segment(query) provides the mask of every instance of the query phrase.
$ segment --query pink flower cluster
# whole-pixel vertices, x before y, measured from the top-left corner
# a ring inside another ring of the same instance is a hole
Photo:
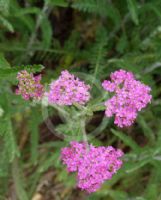
[[[78,78],[71,74],[66,70],[61,72],[61,76],[55,81],[53,81],[50,85],[50,91],[47,93],[48,101],[50,104],[67,105],[71,105],[75,103],[82,104],[82,105],[86,103],[90,98],[90,94],[89,92],[90,86],[85,84],[84,82],[79,80]]]
[[[105,80],[102,84],[103,88],[109,92],[113,92],[114,93],[113,97],[106,101],[105,103],[106,109],[105,113],[107,117],[111,117],[115,114],[115,119],[114,123],[118,125],[120,127],[129,126],[133,124],[137,116],[137,112],[146,107],[147,104],[151,101],[152,97],[150,94],[151,88],[147,86],[139,81],[135,80],[135,78],[133,74],[124,70],[119,70],[117,71],[116,71],[110,75],[111,81],[109,81]]]
[[[77,141],[73,141],[70,143],[70,147],[66,147],[62,149],[61,154],[61,159],[66,166],[67,164],[67,170],[70,172],[77,172],[77,186],[83,190],[88,191],[86,192],[90,193],[94,192],[99,189],[104,182],[105,181],[111,179],[112,177],[122,165],[122,161],[118,158],[120,158],[123,156],[123,152],[121,150],[117,150],[112,147],[113,146],[103,147],[104,146],[96,147],[92,146],[94,145],[89,145],[89,148],[87,148],[86,144],[82,142],[83,143],[75,142]]]
[[[36,100],[42,99],[41,98],[44,93],[44,88],[42,84],[40,83],[41,79],[41,75],[34,76],[32,73],[29,73],[25,70],[18,72],[17,79],[19,80],[18,89],[16,90],[16,94],[21,95],[26,100],[30,100],[28,99],[32,98]]]

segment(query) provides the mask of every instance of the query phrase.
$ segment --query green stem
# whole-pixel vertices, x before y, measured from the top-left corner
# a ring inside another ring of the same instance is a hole
[[[85,120],[81,120],[80,124],[83,136],[83,140],[85,143],[87,150],[89,150],[89,147],[88,140],[85,128]]]

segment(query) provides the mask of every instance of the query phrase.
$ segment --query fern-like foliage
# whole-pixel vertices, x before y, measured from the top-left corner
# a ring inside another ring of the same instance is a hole
[[[40,110],[37,109],[37,106],[35,109],[34,107],[30,116],[29,123],[29,130],[31,134],[30,141],[31,149],[30,147],[31,151],[31,160],[33,164],[37,163],[38,156],[38,152],[39,138],[39,125],[42,121],[42,116],[40,114]]]
[[[102,28],[99,28],[96,34],[96,38],[95,42],[92,46],[90,53],[90,58],[91,68],[93,75],[95,79],[99,78],[101,74],[102,74],[105,67],[105,59],[107,52],[107,42],[108,38],[106,29],[101,27]]]
[[[10,1],[11,0],[0,0],[0,12],[4,12],[2,13],[6,15],[9,13]]]
[[[79,0],[73,4],[72,7],[81,11],[87,12],[89,13],[93,13],[103,17],[110,17],[114,22],[116,24],[120,23],[120,15],[118,9],[111,4],[106,0]]]
[[[4,28],[11,32],[14,32],[14,28],[13,27],[9,20],[8,21],[7,17],[9,13],[10,4],[10,0],[0,0],[0,23],[2,27],[3,28]]]
[[[15,157],[19,155],[17,147],[13,130],[12,125],[10,109],[10,102],[8,98],[8,95],[6,94],[4,94],[2,98],[1,96],[0,104],[1,104],[4,111],[3,117],[0,118],[0,134],[3,139],[5,148],[4,147],[5,155],[5,159],[6,157],[8,161],[11,162],[13,161]],[[4,91],[4,93],[8,92],[6,91]]]
[[[14,29],[11,23],[4,17],[0,15],[0,22],[4,28],[6,28],[8,31],[13,32],[14,32]]]

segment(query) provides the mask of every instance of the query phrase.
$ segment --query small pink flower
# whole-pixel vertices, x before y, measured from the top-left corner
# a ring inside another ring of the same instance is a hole
[[[17,74],[17,79],[19,80],[18,89],[16,89],[16,94],[18,95],[22,95],[23,99],[27,100],[32,99],[40,100],[42,97],[44,93],[44,88],[42,84],[40,83],[41,79],[41,75],[34,76],[32,73],[28,73],[25,69]]]
[[[122,165],[122,161],[119,159],[123,156],[123,152],[121,150],[117,150],[112,147],[113,146],[106,147],[102,146],[98,147],[94,147],[93,145],[89,145],[89,149],[87,149],[86,144],[82,142],[83,143],[81,143],[73,141],[70,143],[70,147],[66,147],[62,149],[61,154],[61,159],[66,166],[67,164],[67,170],[70,172],[77,172],[77,186],[81,189],[86,191],[89,193],[96,192],[94,191],[98,190],[105,181],[111,179],[114,174],[120,169]]]
[[[149,93],[150,93],[151,89],[149,86],[147,86],[139,81],[135,80],[135,78],[133,74],[124,70],[118,70],[110,75],[111,81],[109,81],[105,80],[102,84],[103,88],[109,92],[113,92],[114,93],[113,97],[106,101],[105,103],[106,109],[105,113],[107,117],[112,117],[114,114],[115,118],[114,123],[118,125],[120,127],[129,126],[133,124],[137,116],[137,112],[146,107],[149,102],[151,101],[152,97]]]
[[[90,86],[85,84],[84,82],[78,79],[78,78],[71,74],[66,70],[61,72],[61,76],[55,81],[53,81],[50,85],[50,89],[48,93],[46,93],[47,97],[48,97],[48,101],[50,104],[67,105],[71,105],[75,103],[77,103],[83,105],[90,99],[90,94],[89,92]]]

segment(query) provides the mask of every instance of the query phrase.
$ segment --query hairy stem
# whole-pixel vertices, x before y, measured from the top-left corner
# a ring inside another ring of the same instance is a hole
[[[83,140],[85,143],[87,150],[89,150],[88,138],[87,137],[85,126],[85,120],[81,120],[81,123],[80,123],[83,136]]]

